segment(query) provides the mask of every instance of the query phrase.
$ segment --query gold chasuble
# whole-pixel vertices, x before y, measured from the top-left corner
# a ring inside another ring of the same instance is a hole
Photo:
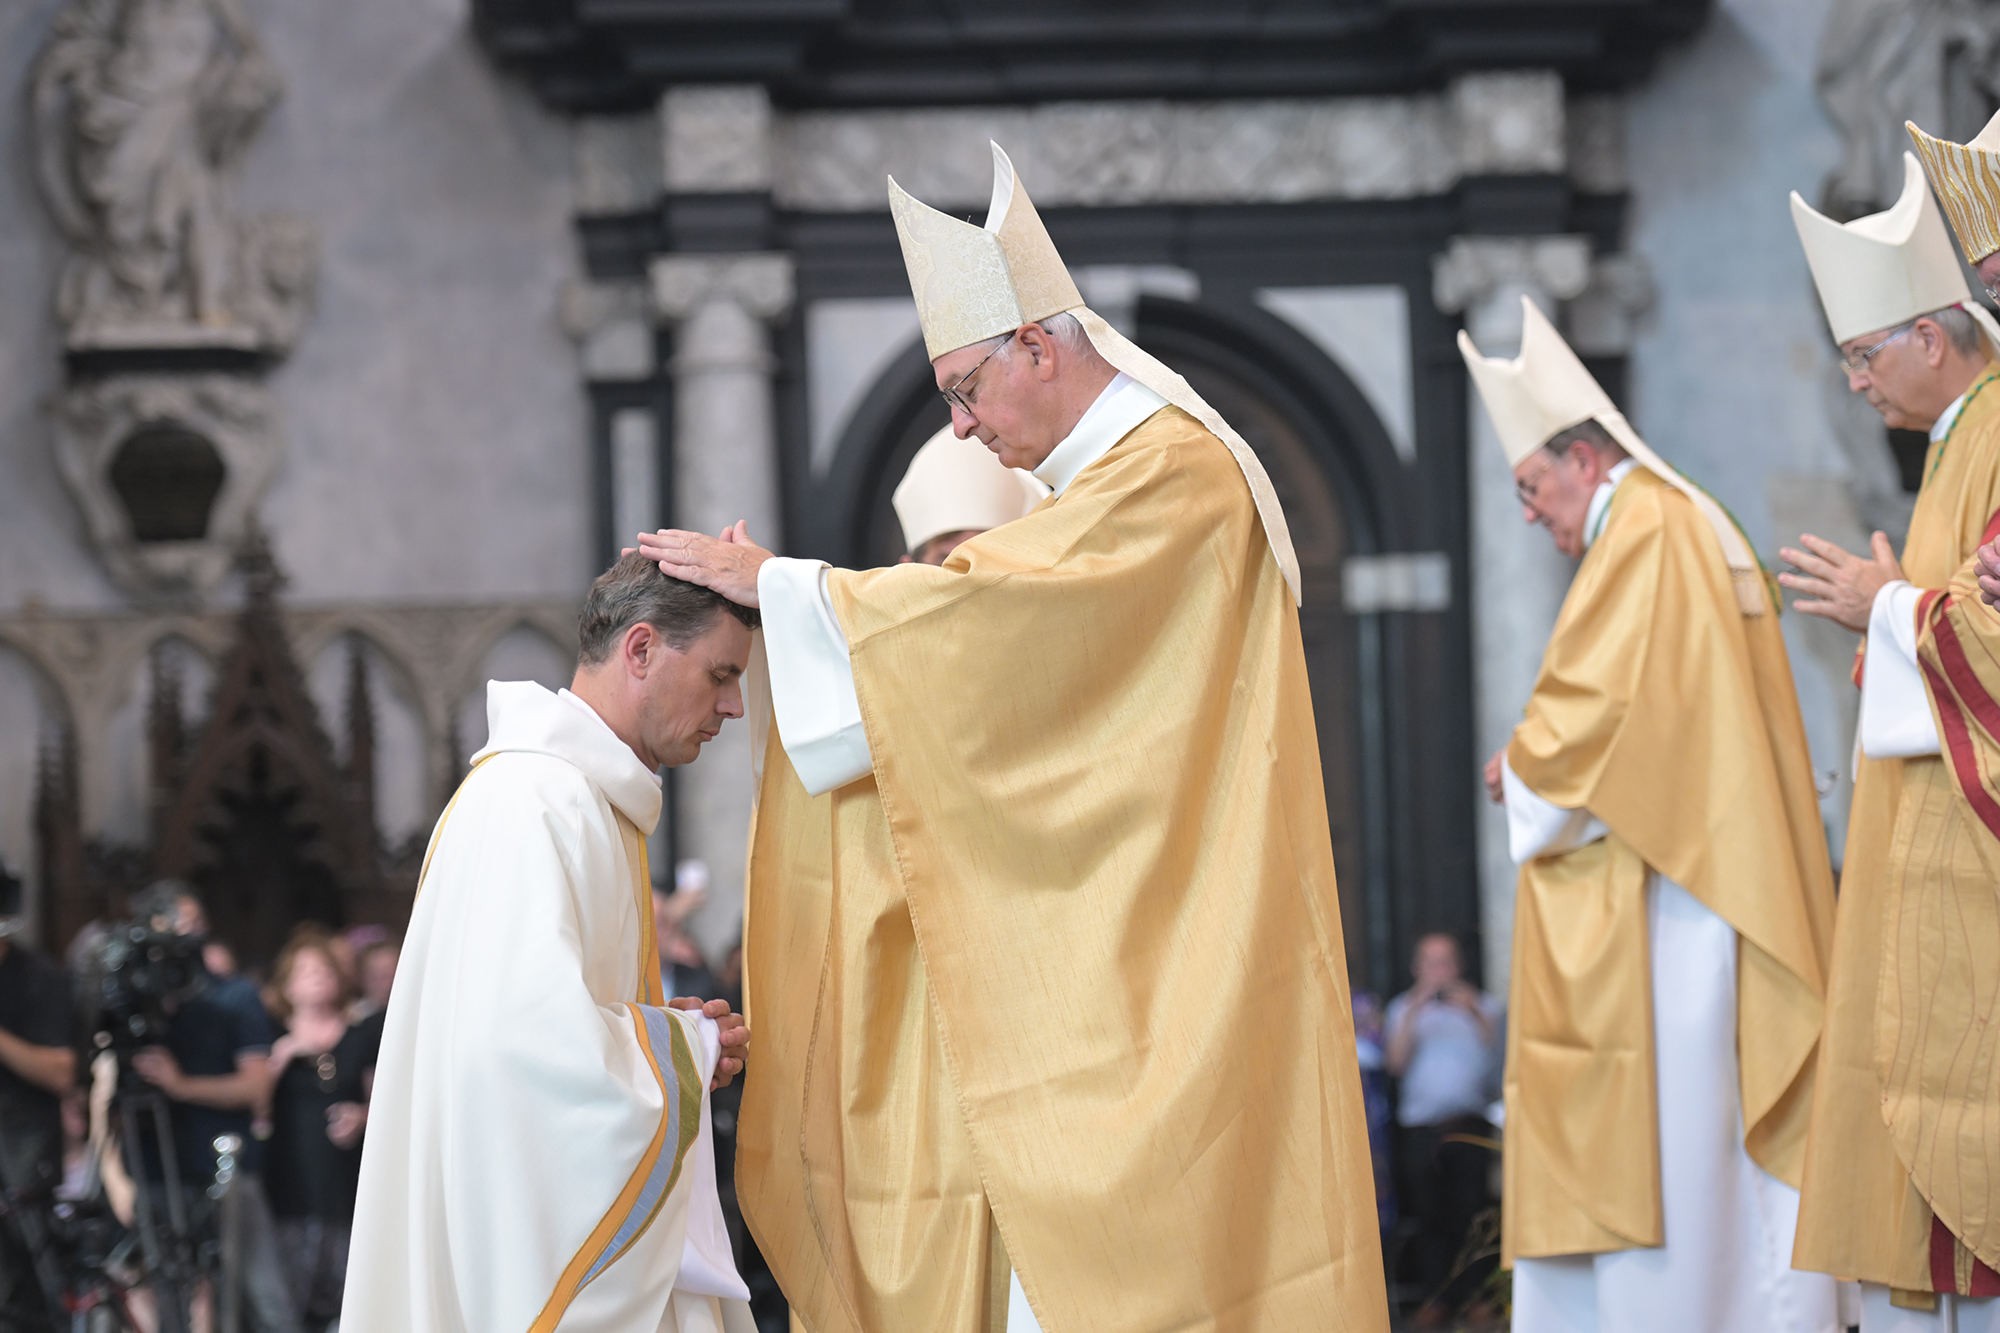
[[[1911,1290],[2000,1295],[2000,1105],[2000,770],[2000,620],[1979,601],[1973,565],[1976,548],[2000,530],[2000,367],[1990,366],[1973,384],[1947,437],[1931,445],[1901,565],[1918,589],[1917,657],[1944,753],[1908,759],[1863,760],[1857,773],[1844,868],[1828,1017],[1794,1260],[1803,1267]]]
[[[1777,614],[1745,615],[1711,523],[1686,495],[1642,467],[1616,486],[1602,532],[1588,548],[1562,606],[1531,701],[1506,753],[1510,767],[1535,793],[1562,808],[1586,809],[1610,829],[1608,837],[1524,864],[1518,882],[1507,1053],[1504,1248],[1506,1261],[1664,1245],[1645,889],[1649,870],[1679,884],[1738,932],[1737,1035],[1744,1149],[1768,1173],[1795,1186],[1799,1180],[1834,915],[1831,878],[1805,737]]]
[[[747,933],[749,1005],[759,1049],[739,1128],[738,1189],[760,1245],[810,1333],[979,1333],[998,1326],[1011,1262],[1048,1333],[1386,1330],[1386,1307],[1325,803],[1297,613],[1239,463],[1209,429],[1171,405],[1155,412],[1029,516],[965,541],[939,569],[915,564],[826,576],[847,642],[874,773],[810,798],[772,730],[752,835]]]

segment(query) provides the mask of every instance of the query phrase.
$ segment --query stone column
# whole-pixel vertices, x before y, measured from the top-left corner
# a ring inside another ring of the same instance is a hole
[[[1468,384],[1468,469],[1476,747],[1480,762],[1507,742],[1533,687],[1545,646],[1574,568],[1541,530],[1524,523],[1506,457],[1475,388]],[[1528,238],[1460,237],[1434,263],[1434,296],[1441,311],[1464,314],[1465,327],[1483,355],[1509,357],[1518,354],[1522,332],[1521,296],[1526,295],[1554,317],[1558,303],[1582,294],[1591,277],[1590,244],[1584,236]],[[1510,957],[1515,871],[1509,853],[1504,809],[1490,804],[1481,789],[1479,835],[1480,889],[1487,989],[1504,994]]]
[[[673,359],[674,417],[671,445],[675,527],[714,533],[742,518],[760,545],[782,550],[770,323],[787,313],[793,301],[793,265],[788,254],[752,253],[728,255],[666,255],[651,265],[655,312],[676,327]],[[747,833],[752,794],[748,731],[740,721],[726,726],[697,762],[678,770],[674,781],[675,823],[680,855],[708,863],[711,900],[690,924],[711,957],[721,953],[741,918]],[[655,868],[656,883],[668,878],[671,867]]]

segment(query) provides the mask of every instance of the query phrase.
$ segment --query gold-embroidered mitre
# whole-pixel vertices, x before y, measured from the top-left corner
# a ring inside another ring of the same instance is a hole
[[[1975,264],[2000,249],[2000,114],[1996,114],[1970,142],[1961,144],[1927,135],[1911,121],[1905,124],[1969,261]]]
[[[1484,357],[1464,329],[1458,333],[1458,345],[1512,468],[1516,468],[1555,435],[1587,420],[1596,420],[1634,460],[1688,497],[1711,525],[1731,574],[1741,612],[1749,617],[1764,613],[1767,590],[1761,567],[1740,530],[1719,503],[1666,462],[1647,445],[1540,309],[1524,294],[1521,352],[1513,359]]]
[[[919,202],[889,178],[890,203],[930,359],[1083,305],[1083,299],[1004,151],[993,142],[994,178],[992,197],[984,228],[959,220]]]
[[[1901,195],[1890,209],[1841,224],[1814,209],[1794,190],[1790,197],[1792,215],[1834,340],[1841,344],[1862,335],[1887,330],[1923,315],[1958,304],[1976,311],[1962,269],[1922,169],[1913,153],[1904,153],[1905,178]]]

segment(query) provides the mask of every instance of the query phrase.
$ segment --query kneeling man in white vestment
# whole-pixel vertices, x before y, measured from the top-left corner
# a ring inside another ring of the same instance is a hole
[[[749,1032],[723,1001],[665,1000],[661,992],[645,841],[661,814],[660,766],[687,763],[741,708],[740,684],[758,615],[630,556],[595,581],[579,621],[579,665],[571,688],[555,694],[530,681],[488,684],[489,741],[434,830],[386,1022],[361,1173],[343,1314],[347,1333],[754,1333],[744,1285],[735,1270],[716,1192],[708,1093],[740,1071]]]

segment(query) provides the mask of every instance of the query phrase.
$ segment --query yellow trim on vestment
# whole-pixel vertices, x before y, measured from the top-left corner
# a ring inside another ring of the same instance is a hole
[[[668,1019],[675,1076],[671,1084],[655,1056],[641,1006],[662,1007],[650,874],[643,837],[622,812],[616,812],[633,874],[633,895],[643,938],[640,955],[639,1001],[628,1009],[640,1050],[663,1092],[663,1104],[658,1127],[641,1160],[608,1210],[562,1273],[547,1303],[528,1333],[552,1333],[608,1245],[614,1240],[641,1196],[659,1160],[673,1116],[673,1097],[681,1098],[680,1128],[672,1171],[646,1219],[622,1249],[606,1263],[616,1263],[649,1228],[678,1183],[687,1152],[699,1129],[700,1092],[688,1093],[689,1086],[699,1081],[679,1020]],[[637,856],[630,854],[636,841]]]

